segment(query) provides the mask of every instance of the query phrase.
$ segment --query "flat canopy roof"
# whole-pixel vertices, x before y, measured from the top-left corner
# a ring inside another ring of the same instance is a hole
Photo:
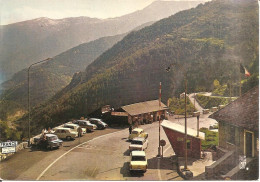
[[[122,109],[126,111],[128,114],[132,116],[146,113],[158,111],[163,110],[165,110],[169,108],[164,104],[161,101],[161,107],[159,107],[159,100],[151,100],[153,101],[149,101],[137,103],[129,105],[123,106]]]
[[[183,125],[177,124],[167,120],[163,120],[163,123],[162,121],[161,126],[177,132],[185,134],[185,126]],[[205,133],[201,132],[199,132],[199,137],[197,137],[197,130],[192,129],[187,127],[187,135],[197,138],[204,140],[205,140]]]

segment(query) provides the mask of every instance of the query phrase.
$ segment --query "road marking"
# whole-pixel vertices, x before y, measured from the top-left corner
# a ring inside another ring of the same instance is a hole
[[[103,135],[97,137],[85,142],[78,145],[74,147],[68,151],[63,154],[49,165],[37,178],[36,180],[38,181],[46,172],[50,167],[51,167],[58,161],[67,154],[76,148],[87,143],[103,137],[113,134],[125,131],[126,130],[128,130],[126,129],[124,130],[118,131],[111,133],[110,133]]]
[[[162,181],[161,173],[159,169],[160,165],[160,158],[158,159],[157,168],[158,176],[160,181]],[[163,152],[164,154],[171,146],[171,145]]]
[[[95,167],[91,175],[91,177],[95,177],[93,176],[95,172],[97,169],[97,167]]]

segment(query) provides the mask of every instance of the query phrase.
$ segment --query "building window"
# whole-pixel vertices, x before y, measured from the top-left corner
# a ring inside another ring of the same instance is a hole
[[[230,143],[235,144],[235,127],[231,125],[229,127],[229,138],[228,142]]]
[[[191,149],[191,141],[189,140],[187,140],[187,149]]]

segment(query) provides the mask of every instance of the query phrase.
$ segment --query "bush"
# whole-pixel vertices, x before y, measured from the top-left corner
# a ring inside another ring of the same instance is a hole
[[[218,144],[218,132],[214,132],[209,130],[206,128],[201,128],[200,131],[205,133],[205,140],[202,140],[202,149],[205,150],[211,148],[213,146],[217,146]]]
[[[0,121],[0,125],[1,131],[0,140],[3,141],[12,140],[16,141],[20,141],[21,139],[21,132],[19,132],[16,130],[12,128],[9,128],[7,124],[7,122]]]
[[[169,99],[169,107],[172,112],[173,110],[175,114],[178,115],[184,115],[185,113],[185,98],[183,98],[179,99],[174,97]],[[187,98],[187,114],[192,114],[192,112],[196,111],[196,110],[194,106],[190,101],[188,97]]]
[[[218,107],[220,105],[226,105],[230,102],[230,98],[226,97],[222,97],[210,96],[206,96],[201,94],[197,94],[196,97],[196,99],[199,103],[204,109],[209,109],[213,107]],[[232,97],[232,100],[234,100],[237,98]]]

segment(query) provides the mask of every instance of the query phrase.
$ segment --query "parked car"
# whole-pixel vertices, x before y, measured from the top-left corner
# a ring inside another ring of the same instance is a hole
[[[74,124],[78,124],[80,127],[85,128],[86,128],[87,132],[93,131],[93,130],[97,128],[97,126],[93,124],[92,125],[89,121],[83,120],[77,120],[73,121]]]
[[[44,134],[39,137],[34,137],[34,144],[35,146],[40,148],[44,148],[48,149],[48,148],[52,150],[54,148],[60,148],[58,147],[62,146],[63,141],[59,139],[57,135],[53,134],[45,134],[47,133]]]
[[[105,122],[104,123],[102,119],[94,118],[90,118],[89,120],[91,124],[95,124],[97,127],[97,129],[104,129],[108,127],[108,126]]]
[[[146,138],[140,137],[135,137],[137,138],[133,138],[130,145],[129,146],[129,150],[131,151],[135,150],[144,151],[146,148],[147,150],[148,144],[148,140]]]
[[[148,165],[145,152],[143,151],[132,151],[130,154],[130,172],[138,171],[145,172],[147,171]]]
[[[70,131],[77,132],[79,136],[82,136],[85,132],[86,134],[86,128],[82,128],[77,124],[67,123],[62,126],[65,128],[69,128],[72,130]],[[80,129],[81,131],[79,134]]]
[[[71,131],[71,129],[69,128],[57,128],[55,132],[53,133],[56,135],[60,138],[62,139],[71,140],[78,136],[78,132]]]
[[[134,128],[128,138],[130,140],[130,142],[133,138],[138,137],[148,138],[148,133],[144,132],[145,131],[141,128],[135,128],[135,130]]]

